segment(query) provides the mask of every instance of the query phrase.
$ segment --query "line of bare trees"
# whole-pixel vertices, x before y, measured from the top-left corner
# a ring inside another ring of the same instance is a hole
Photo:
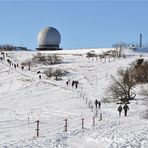
[[[0,51],[11,51],[22,50],[26,50],[24,51],[30,50],[26,48],[28,47],[21,47],[15,46],[8,44],[3,44],[5,45],[0,45]]]
[[[96,60],[100,59],[101,62],[103,58],[104,59],[108,58],[110,62],[110,58],[113,58],[114,60],[119,57],[118,54],[119,56],[118,50],[108,50],[108,51],[101,53],[103,54],[98,54],[94,52],[87,52],[86,54],[86,58],[89,58],[87,59],[92,58],[96,58]]]
[[[63,62],[61,57],[55,54],[37,53],[38,54],[34,55],[32,59],[29,59],[23,62],[22,61],[22,65],[27,66],[29,71],[30,69],[32,69],[30,68],[38,64],[51,65],[57,64],[61,64]],[[64,70],[60,68],[49,68],[47,69],[43,72],[46,76],[48,78],[55,77],[55,80],[59,80],[62,78],[59,78],[68,74],[68,71]]]

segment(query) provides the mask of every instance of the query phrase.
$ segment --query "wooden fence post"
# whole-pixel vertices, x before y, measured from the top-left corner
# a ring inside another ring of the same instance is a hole
[[[39,120],[35,121],[37,122],[37,130],[36,128],[37,133],[37,137],[39,137]]]
[[[80,95],[80,91],[78,91],[78,97]]]
[[[82,129],[84,129],[84,118],[82,118]]]
[[[65,119],[65,127],[64,131],[67,132],[67,119]]]
[[[29,124],[29,116],[28,118],[28,126]]]
[[[83,94],[83,101],[85,97],[85,94]]]
[[[93,128],[95,125],[95,117],[93,117]]]
[[[102,113],[100,113],[100,122],[102,119]]]
[[[87,96],[85,100],[85,101],[87,105],[88,100]]]
[[[91,112],[93,112],[93,110],[94,106],[92,104],[91,108]]]
[[[98,109],[96,109],[95,112],[95,116],[98,117]]]

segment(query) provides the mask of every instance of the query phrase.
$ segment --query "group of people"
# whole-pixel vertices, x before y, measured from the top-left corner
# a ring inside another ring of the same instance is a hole
[[[121,116],[122,109],[123,111],[124,109],[124,116],[127,116],[127,112],[129,109],[128,105],[126,103],[122,108],[122,106],[121,104],[118,108],[119,116]]]
[[[127,111],[129,110],[129,106],[126,104],[128,103],[124,104],[123,108],[121,104],[120,105],[117,110],[118,110],[119,114],[120,117],[123,109],[124,111],[124,116],[127,116]],[[94,103],[95,104],[95,108],[98,109],[102,108],[101,107],[101,102],[96,99]]]
[[[96,109],[100,109],[101,107],[101,102],[96,99],[94,103],[96,108]]]
[[[1,51],[0,60],[5,60],[5,57],[7,57],[7,52],[6,55],[3,51],[2,53]]]
[[[129,109],[128,105],[126,103],[122,108],[122,105],[119,106],[117,110],[118,110],[119,114],[120,117],[123,109],[124,111],[124,116],[127,116],[127,112]],[[96,99],[94,102],[94,104],[96,109],[100,109],[101,107],[101,102]],[[72,86],[73,88],[74,84],[76,89],[79,82],[77,81],[72,81]],[[68,86],[70,82],[70,80],[69,78],[66,82],[67,87]],[[89,108],[91,106],[91,102],[89,102]]]
[[[2,60],[6,60],[9,65],[10,66],[11,66],[16,69],[17,67],[18,69],[19,65],[17,62],[12,62],[9,58],[7,53],[1,52],[0,58],[1,62]]]
[[[38,71],[37,72],[39,79],[41,79],[42,78],[41,73],[42,72]]]
[[[18,63],[14,63],[9,59],[7,59],[7,61],[10,67],[11,66],[15,68],[15,69],[19,67]]]
[[[127,116],[127,112],[129,109],[128,104],[127,106],[127,102],[122,108],[122,106],[121,104],[118,108],[119,115],[120,117],[123,109],[124,111],[124,116]],[[101,107],[101,102],[96,99],[94,103],[95,104],[95,108],[98,109],[102,108]]]
[[[72,81],[71,84],[73,89],[74,85],[77,90],[78,86],[79,82],[77,81]],[[69,78],[66,82],[67,87],[68,86],[70,82],[70,80]]]

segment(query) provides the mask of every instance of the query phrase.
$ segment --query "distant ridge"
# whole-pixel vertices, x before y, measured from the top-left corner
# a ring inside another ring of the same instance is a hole
[[[146,48],[133,48],[134,51],[139,52],[144,52],[144,53],[148,52],[148,48],[144,47]]]
[[[0,45],[0,51],[31,51],[31,49],[29,49],[26,47],[19,46],[15,46],[7,44],[3,45]]]

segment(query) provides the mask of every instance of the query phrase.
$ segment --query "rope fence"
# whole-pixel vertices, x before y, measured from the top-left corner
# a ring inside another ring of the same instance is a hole
[[[96,117],[91,117],[93,118],[87,117],[89,118],[81,118],[80,117],[79,122],[75,122],[66,118],[66,119],[63,120],[63,125],[58,127],[52,128],[53,129],[49,128],[40,128],[40,123],[42,123],[38,120],[33,123],[36,123],[36,136],[34,137],[39,137],[40,133],[41,130],[42,134],[44,134],[46,132],[50,133],[48,134],[50,135],[54,135],[60,132],[61,130],[61,132],[65,132],[65,133],[69,131],[76,130],[80,130],[80,129],[82,130],[89,129],[96,126],[97,124],[100,120],[100,119]],[[43,136],[45,135],[41,135]]]

